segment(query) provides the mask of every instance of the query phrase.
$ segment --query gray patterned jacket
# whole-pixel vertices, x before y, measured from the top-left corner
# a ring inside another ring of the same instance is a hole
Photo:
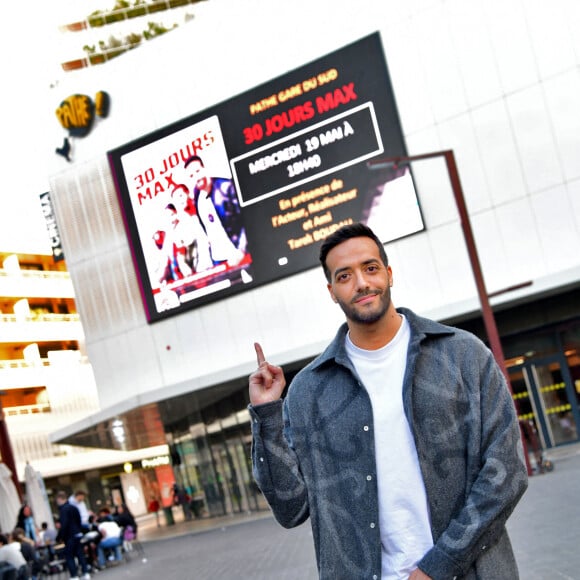
[[[409,320],[411,331],[403,389],[404,407],[414,437],[428,498],[434,547],[419,561],[419,567],[435,580],[458,578],[486,580],[515,580],[519,574],[504,524],[527,487],[527,475],[514,405],[502,373],[489,350],[473,335],[418,316],[407,309],[397,309]],[[284,401],[249,407],[252,416],[254,476],[281,526],[295,527],[310,517],[320,578],[327,580],[379,579],[382,572],[372,408],[370,400],[345,352],[344,341],[347,328],[344,323],[329,347],[294,378]]]

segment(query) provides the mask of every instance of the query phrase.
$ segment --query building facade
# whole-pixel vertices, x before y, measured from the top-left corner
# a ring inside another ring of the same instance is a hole
[[[55,101],[74,93],[94,94],[105,89],[111,97],[111,111],[86,138],[76,140],[72,163],[55,157],[50,187],[86,336],[86,347],[94,368],[101,410],[51,434],[54,442],[115,449],[133,449],[168,443],[177,480],[213,514],[260,508],[262,504],[251,478],[247,376],[256,366],[252,342],[261,341],[269,360],[283,366],[289,377],[321,351],[334,335],[343,315],[328,297],[322,272],[314,268],[151,324],[147,320],[117,190],[106,152],[247,90],[376,31],[380,34],[409,156],[452,149],[456,157],[485,282],[497,322],[521,422],[530,422],[544,449],[578,441],[580,425],[580,155],[580,45],[575,30],[580,14],[574,1],[558,0],[548,14],[540,3],[431,0],[406,3],[370,1],[357,4],[324,0],[316,3],[236,2],[217,1],[199,4],[195,18],[177,30],[106,65],[72,73],[58,89]],[[447,172],[440,158],[412,164],[426,229],[386,245],[394,275],[393,301],[421,314],[470,329],[487,341],[477,290]],[[123,428],[122,442],[114,436]]]
[[[52,255],[7,253],[0,250],[0,393],[3,412],[18,478],[24,485],[26,463],[30,464],[43,476],[49,499],[57,489],[73,490],[84,489],[95,506],[116,496],[124,497],[126,475],[124,465],[134,465],[136,473],[142,469],[142,462],[163,456],[169,464],[167,445],[130,452],[93,449],[50,443],[49,436],[52,431],[99,411],[97,391],[93,372],[84,347],[84,333],[75,304],[72,283],[64,261],[55,261]]]

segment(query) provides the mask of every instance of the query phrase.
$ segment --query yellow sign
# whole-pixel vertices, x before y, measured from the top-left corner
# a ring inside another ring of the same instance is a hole
[[[110,99],[108,93],[100,91],[96,94],[94,102],[89,96],[81,94],[75,94],[64,99],[56,110],[56,115],[62,127],[68,130],[70,136],[77,137],[84,137],[89,133],[93,125],[95,115],[104,118],[108,116],[110,105]]]

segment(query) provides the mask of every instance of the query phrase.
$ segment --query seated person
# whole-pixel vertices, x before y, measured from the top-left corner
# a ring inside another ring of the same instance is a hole
[[[43,548],[43,552],[49,559],[53,559],[55,555],[54,548],[55,543],[56,545],[57,530],[54,528],[49,528],[48,523],[46,522],[41,522],[41,529],[39,533],[39,546]]]
[[[98,561],[99,568],[104,568],[106,564],[105,550],[110,549],[114,549],[114,560],[119,563],[122,559],[121,548],[123,541],[121,534],[121,529],[118,524],[114,521],[108,508],[102,508],[99,513],[99,517],[97,521],[97,529],[101,535],[101,539],[97,547]]]
[[[36,580],[43,568],[45,562],[40,556],[35,546],[33,541],[26,536],[24,529],[16,527],[12,533],[12,538],[15,543],[19,543],[21,552],[26,562],[32,580]]]
[[[39,536],[40,536],[40,545],[50,546],[56,543],[57,531],[55,528],[49,528],[47,521],[41,523],[41,528]]]
[[[99,531],[95,516],[91,514],[88,520],[88,531],[83,536],[81,543],[84,547],[87,561],[91,567],[96,568],[98,567],[98,545],[101,541],[102,537]]]
[[[125,531],[130,527],[132,528],[132,532],[133,538],[137,538],[137,524],[132,514],[126,505],[122,504],[116,507],[115,514],[113,517],[119,526]]]
[[[26,561],[21,551],[20,542],[12,541],[4,534],[0,534],[0,561],[8,562],[12,566],[18,571],[16,578],[19,579],[28,577],[28,573]]]

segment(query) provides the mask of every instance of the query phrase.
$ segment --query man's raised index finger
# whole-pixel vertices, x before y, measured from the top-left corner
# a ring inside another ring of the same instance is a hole
[[[258,366],[260,366],[266,360],[261,346],[258,342],[255,342],[254,345],[257,357]]]

